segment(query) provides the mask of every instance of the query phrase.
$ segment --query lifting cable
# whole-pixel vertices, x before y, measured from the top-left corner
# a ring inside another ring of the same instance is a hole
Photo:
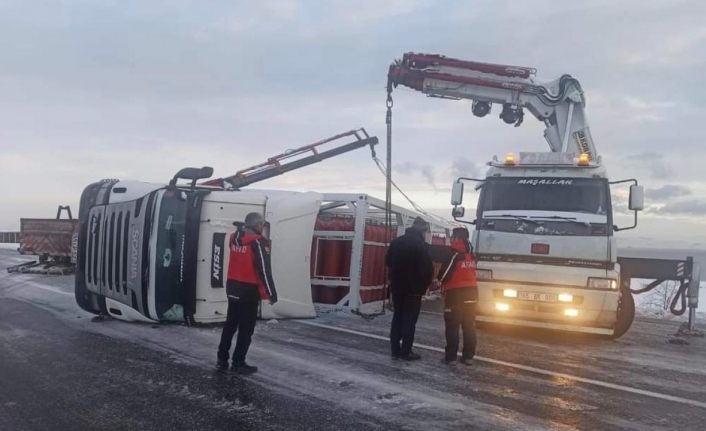
[[[386,179],[385,214],[386,237],[385,240],[385,255],[392,240],[392,186],[408,201],[415,211],[431,219],[446,223],[447,221],[426,211],[410,198],[392,179],[392,109],[394,102],[392,96],[393,82],[388,76],[386,106],[386,163],[383,164],[381,160],[377,157],[374,148],[371,147],[371,154],[373,160]],[[388,270],[387,265],[384,265],[384,286],[386,302],[383,299],[383,309],[381,314],[384,314],[385,308],[391,306],[391,301],[389,290]],[[365,315],[361,313],[356,313],[364,317],[369,317],[374,315]]]
[[[385,168],[386,184],[385,217],[386,233],[385,240],[385,257],[392,239],[392,198],[391,193],[392,189],[392,176],[391,172],[392,158],[392,108],[394,103],[392,97],[393,81],[388,77],[387,85],[386,112],[386,164]],[[389,283],[389,277],[387,265],[383,265],[384,271],[384,276],[383,280],[384,286],[384,296],[387,300],[387,303],[383,300],[382,312],[384,313],[386,308],[391,306],[391,295]],[[373,158],[380,169],[382,170],[379,160],[373,153]]]
[[[393,105],[392,92],[392,81],[388,79],[387,87],[386,110],[386,124],[387,128],[386,139],[386,159],[387,163],[383,164],[381,160],[377,157],[375,149],[371,145],[371,157],[386,179],[385,214],[385,225],[386,229],[385,242],[385,257],[392,239],[392,212],[391,191],[393,186],[404,195],[416,209],[417,207],[393,182],[391,178],[392,140],[392,109]],[[363,313],[359,311],[352,312],[366,319],[371,319],[375,316],[385,314],[386,307],[390,307],[391,303],[390,300],[388,274],[388,269],[387,265],[383,265],[383,269],[384,296],[382,310],[378,313]]]

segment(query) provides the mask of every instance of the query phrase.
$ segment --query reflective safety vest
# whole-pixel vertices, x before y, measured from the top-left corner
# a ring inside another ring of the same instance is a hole
[[[442,272],[439,277],[442,281],[442,291],[447,291],[453,289],[460,288],[477,287],[476,270],[476,261],[473,255],[464,249],[463,243],[459,244],[453,243],[452,248],[455,252],[448,263],[442,267]]]
[[[231,281],[256,286],[261,299],[265,300],[275,295],[274,287],[270,273],[269,256],[270,251],[268,241],[260,235],[245,232],[240,229],[231,235],[229,246],[229,250],[228,281]]]

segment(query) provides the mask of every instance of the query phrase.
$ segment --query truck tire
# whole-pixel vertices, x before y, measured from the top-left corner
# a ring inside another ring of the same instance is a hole
[[[635,305],[632,293],[628,290],[623,290],[617,312],[616,321],[614,328],[614,332],[611,338],[616,339],[625,334],[631,326],[635,315]]]

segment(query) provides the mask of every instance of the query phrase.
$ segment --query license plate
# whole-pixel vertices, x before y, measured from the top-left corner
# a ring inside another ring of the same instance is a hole
[[[518,294],[518,298],[524,300],[536,301],[547,302],[558,302],[557,294],[546,293],[530,292],[524,292],[520,291]]]

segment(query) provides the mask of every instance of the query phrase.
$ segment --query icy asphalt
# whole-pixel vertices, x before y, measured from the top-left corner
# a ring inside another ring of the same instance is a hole
[[[594,337],[491,328],[479,331],[479,357],[471,367],[441,365],[439,349],[443,347],[443,322],[436,303],[427,304],[418,324],[417,340],[423,360],[412,364],[390,360],[386,338],[390,314],[369,320],[343,313],[328,313],[315,320],[259,322],[248,360],[260,367],[260,373],[247,377],[220,375],[212,370],[220,327],[187,328],[180,325],[156,325],[128,323],[113,320],[95,321],[73,302],[73,277],[7,274],[3,269],[0,273],[0,430],[105,430],[334,429],[456,429],[521,430],[622,429],[645,430],[706,428],[706,339],[689,339],[690,344],[667,343],[678,326],[673,322],[640,319],[621,340],[611,341]],[[27,259],[9,250],[0,250],[0,269]]]

